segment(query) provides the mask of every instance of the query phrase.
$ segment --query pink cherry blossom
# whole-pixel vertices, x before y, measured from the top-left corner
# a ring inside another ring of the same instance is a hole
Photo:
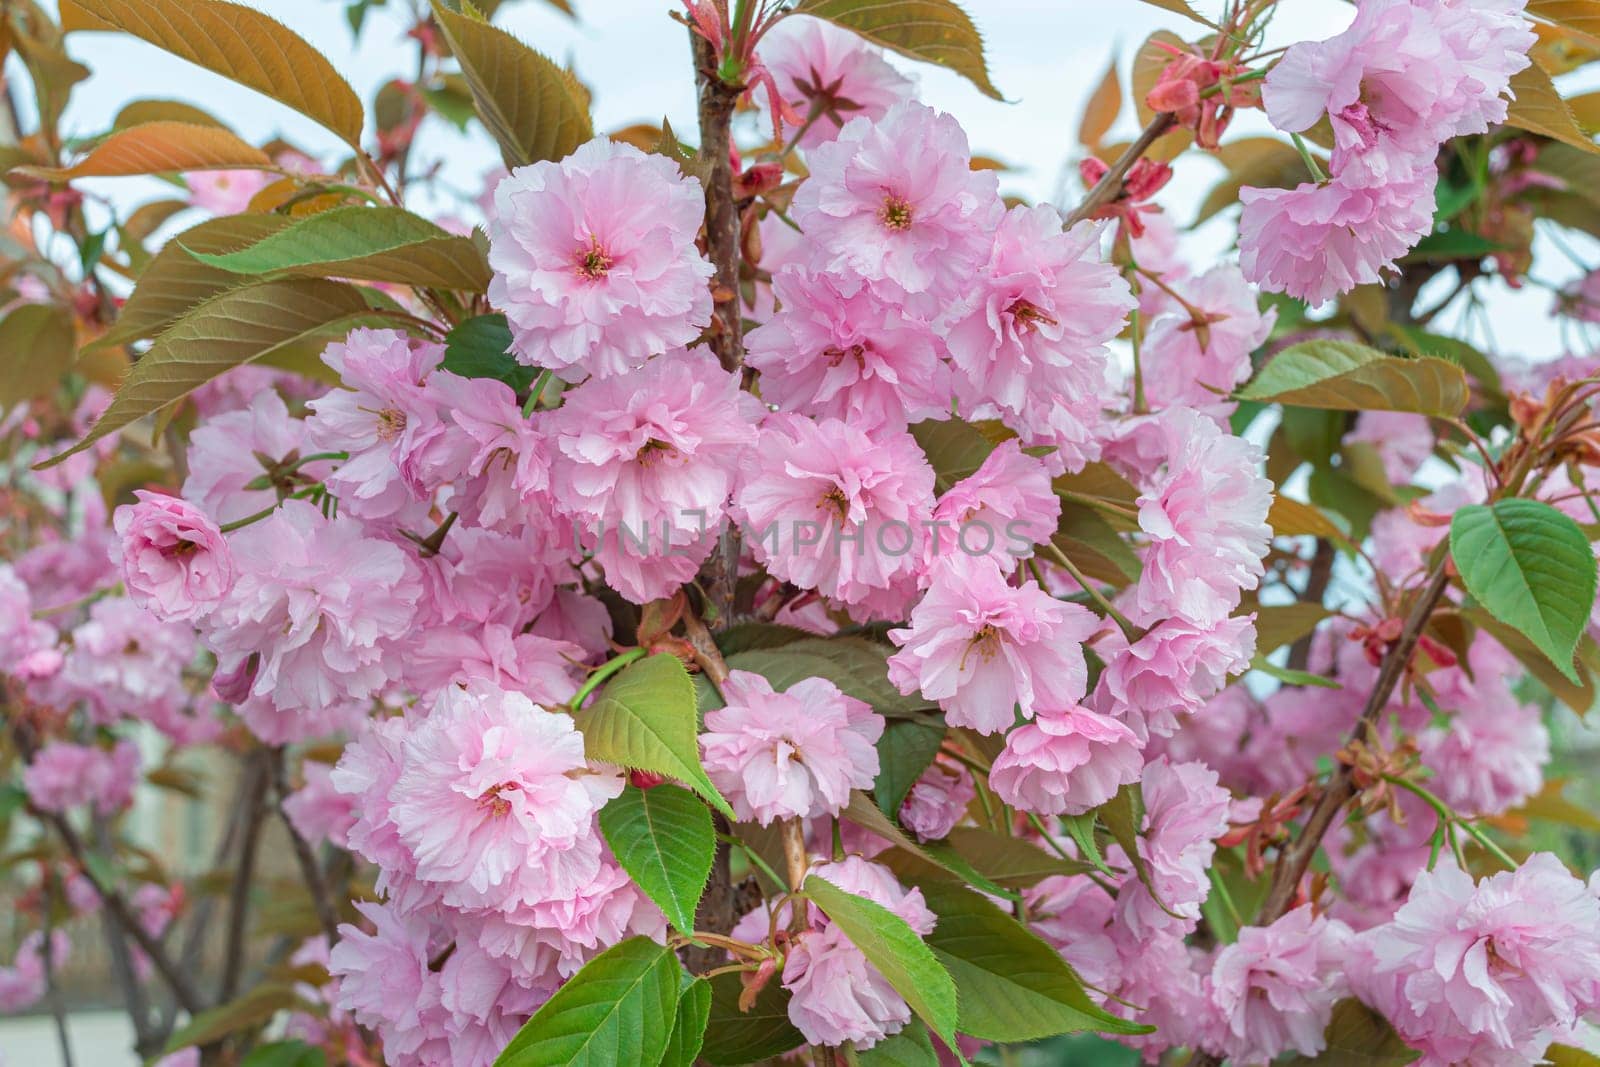
[[[1038,710],[1062,710],[1077,704],[1085,694],[1087,671],[1081,646],[1099,627],[1099,619],[1084,607],[1056,600],[1031,580],[1019,586],[1011,586],[989,558],[957,555],[945,558],[934,570],[931,586],[910,616],[910,627],[889,632],[890,639],[901,648],[888,660],[890,681],[906,695],[917,692],[944,708],[947,723],[986,733],[1004,732],[1014,721],[1014,707],[1027,719]]]
[[[975,472],[955,483],[937,500],[928,545],[930,561],[955,552],[968,556],[988,556],[1007,574],[1015,570],[1022,559],[1032,557],[1034,545],[1048,541],[1056,531],[1062,504],[1052,487],[1048,469],[1043,461],[1022,451],[1017,441],[1007,440],[996,446]]]
[[[445,413],[456,432],[443,436],[413,458],[434,466],[430,471],[413,475],[421,485],[454,481],[457,486],[449,502],[465,524],[516,534],[531,518],[549,507],[543,496],[549,490],[549,444],[522,413],[513,390],[503,382],[486,378],[466,378],[441,370],[429,377],[422,390],[438,409]]]
[[[338,791],[332,780],[333,769],[330,765],[307,759],[302,766],[303,785],[282,801],[283,809],[296,831],[309,842],[316,844],[325,841],[339,848],[348,849],[348,832],[357,820],[356,804],[353,798]]]
[[[1007,735],[1005,748],[991,765],[989,782],[998,797],[1021,810],[1046,815],[1079,815],[1110,800],[1120,787],[1138,779],[1142,758],[1136,736],[1124,723],[1082,707],[1069,706],[1062,710],[1041,709],[1031,722],[1016,727]]]
[[[214,523],[198,508],[179,498],[140,490],[135,493],[137,505],[118,507],[113,525],[121,542],[121,564],[125,586],[134,602],[165,619],[189,619],[209,611],[232,586],[234,566],[228,544]]]
[[[1118,896],[1119,916],[1133,937],[1142,936],[1142,932],[1195,922],[1200,916],[1199,906],[1209,895],[1210,883],[1206,873],[1215,852],[1215,840],[1229,828],[1230,795],[1218,785],[1217,773],[1198,763],[1173,764],[1164,757],[1151,761],[1140,777],[1145,811],[1143,831],[1138,843],[1138,850],[1149,871],[1149,886],[1134,878]]]
[[[478,684],[468,689],[446,688],[427,717],[411,723],[401,743],[399,773],[389,793],[389,819],[414,864],[417,879],[436,886],[445,904],[471,908],[510,908],[568,895],[599,872],[600,840],[594,825],[594,814],[622,787],[618,775],[590,771],[584,760],[582,739],[570,717],[542,709],[523,696]]]
[[[1398,485],[1409,484],[1424,462],[1432,455],[1435,439],[1426,416],[1406,412],[1364,411],[1357,416],[1355,426],[1344,438],[1347,445],[1353,443],[1369,445],[1377,451],[1381,459],[1385,475],[1391,483]]]
[[[335,1005],[383,1037],[385,1056],[406,1064],[451,1063],[448,1046],[444,1041],[440,981],[430,964],[445,942],[443,934],[427,917],[402,915],[391,905],[357,901],[355,907],[374,926],[373,934],[347,923],[340,927],[340,939],[331,952],[328,968],[336,983]]]
[[[817,18],[798,16],[783,19],[765,38],[759,54],[786,102],[806,124],[797,134],[799,148],[808,150],[833,139],[845,123],[857,117],[880,121],[891,106],[909,97],[914,84],[886,61],[880,52],[855,34]]]
[[[1290,1049],[1312,1058],[1325,1049],[1324,1033],[1336,1001],[1345,995],[1344,954],[1351,931],[1341,923],[1314,914],[1310,905],[1302,905],[1265,927],[1243,926],[1235,942],[1224,947],[1216,956],[1207,985],[1208,995],[1222,1019],[1220,1051],[1240,1063],[1268,1062]]]
[[[158,724],[177,714],[186,699],[181,671],[195,657],[196,643],[192,629],[184,623],[163,622],[127,598],[113,597],[92,604],[88,620],[72,630],[71,644],[60,673],[49,682],[47,690],[58,703],[84,702],[94,723],[107,726],[122,718],[135,716]]]
[[[328,520],[308,501],[288,500],[269,517],[236,531],[230,540],[239,569],[230,596],[206,620],[206,641],[219,658],[219,670],[230,670],[256,655],[260,662],[249,691],[285,714],[326,708],[339,702],[365,700],[389,682],[393,644],[409,633],[420,588],[417,568],[405,551],[390,542],[366,536],[362,524],[342,514]]]
[[[444,346],[415,340],[395,330],[357,329],[343,341],[327,347],[322,360],[339,374],[345,386],[310,402],[306,430],[311,443],[320,450],[349,453],[325,481],[347,510],[366,518],[385,519],[423,495],[423,487],[403,478],[402,458],[430,434],[442,428],[439,412],[422,387],[444,356]]]
[[[831,682],[821,678],[804,678],[779,694],[763,676],[736,669],[722,686],[725,707],[707,714],[701,740],[705,770],[741,818],[768,825],[775,820],[838,815],[848,803],[851,789],[870,789],[880,767],[875,744],[885,728],[883,721],[866,703],[844,694]]]
[[[790,1020],[812,1044],[838,1045],[848,1041],[863,1050],[902,1028],[910,1019],[910,1008],[882,974],[837,926],[818,915],[821,925],[801,935],[787,954],[782,974],[783,985],[791,994],[788,1011]],[[931,932],[937,919],[925,905],[920,890],[903,888],[886,868],[855,856],[816,866],[811,873],[889,910],[906,922],[919,935]]]
[[[1398,171],[1386,181],[1367,186],[1336,178],[1323,184],[1304,183],[1292,189],[1241,189],[1240,265],[1247,279],[1265,289],[1294,296],[1316,306],[1359,285],[1380,283],[1383,273],[1433,228],[1435,171],[1430,163]]]
[[[769,416],[734,496],[734,512],[745,528],[745,542],[772,575],[852,605],[877,601],[881,607],[902,607],[914,596],[919,580],[920,539],[933,506],[933,470],[913,438],[908,433],[880,431],[871,435],[836,419],[813,420],[795,415]],[[885,610],[888,618],[900,612]]]
[[[771,282],[780,307],[767,323],[747,335],[747,363],[761,372],[761,398],[783,410],[841,419],[862,430],[903,429],[909,422],[948,417],[951,400],[950,372],[942,358],[942,347],[928,321],[905,308],[903,299],[891,300],[800,262],[783,267]]]
[[[972,171],[966,135],[954,118],[916,102],[897,103],[877,122],[861,115],[847,122],[834,141],[817,146],[807,157],[811,176],[801,186],[791,207],[794,219],[819,250],[818,267],[825,272],[877,284],[885,283],[911,294],[933,291],[952,295],[960,290],[987,252],[990,236],[1003,211],[993,171]]]
[[[1600,901],[1552,855],[1537,852],[1517,869],[1488,876],[1476,884],[1447,857],[1417,879],[1408,899],[1391,922],[1358,935],[1349,967],[1356,995],[1386,1016],[1407,1043],[1424,1051],[1423,1065],[1441,1065],[1465,1062],[1501,1067],[1536,1062],[1559,1032],[1600,1007]]]
[[[22,780],[30,801],[42,810],[62,815],[78,807],[91,806],[99,816],[108,817],[129,806],[139,777],[140,757],[137,747],[131,741],[121,740],[110,751],[97,746],[58,741],[44,745],[23,771]]]
[[[1259,311],[1256,290],[1248,284],[1237,266],[1225,263],[1181,285],[1180,293],[1193,310],[1177,306],[1155,318],[1141,344],[1142,381],[1147,402],[1153,407],[1188,406],[1223,419],[1235,406],[1226,396],[1252,374],[1251,353],[1270,336],[1278,315],[1276,309]]]
[[[23,939],[10,967],[0,967],[0,1014],[15,1014],[30,1009],[44,998],[49,987],[45,958],[46,946],[44,934],[36,931]],[[71,943],[66,932],[58,928],[52,931],[49,940],[50,969],[65,967],[70,955]]]
[[[53,675],[60,668],[63,657],[56,649],[57,633],[47,622],[32,618],[33,605],[30,590],[11,564],[0,562],[0,675],[9,675],[25,680]]]
[[[205,171],[190,171],[183,176],[189,189],[189,200],[192,206],[217,216],[229,216],[243,214],[256,194],[278,179],[276,175],[266,171],[243,169],[228,169]]]
[[[936,760],[919,777],[907,793],[898,814],[900,824],[923,841],[943,840],[966,815],[968,806],[976,797],[976,789],[970,772],[959,763]]]
[[[1097,644],[1096,651],[1105,664],[1098,686],[1109,708],[1130,724],[1141,738],[1170,735],[1179,725],[1179,716],[1195,713],[1227,684],[1229,677],[1245,672],[1255,651],[1254,616],[1227,618],[1211,627],[1199,627],[1175,617],[1155,624],[1130,646],[1120,629],[1110,628]]]
[[[545,161],[517,170],[496,187],[490,223],[490,263],[495,272],[487,295],[510,319],[517,358],[528,365],[547,367],[568,381],[619,374],[640,365],[648,357],[691,342],[711,319],[710,265],[693,247],[705,208],[699,183],[682,175],[672,160],[599,136],[559,163]]]
[[[1271,482],[1260,473],[1262,454],[1258,447],[1219,429],[1214,422],[1188,409],[1174,408],[1161,415],[1160,431],[1165,441],[1167,459],[1164,470],[1153,478],[1138,500],[1140,526],[1151,540],[1136,593],[1137,623],[1174,615],[1203,628],[1221,622],[1239,602],[1242,590],[1254,589],[1264,571],[1263,561],[1272,536],[1266,518],[1271,499]]]
[[[1028,443],[1056,446],[1064,469],[1077,470],[1099,455],[1097,436],[1111,395],[1108,342],[1119,333],[1134,302],[1126,281],[1099,253],[1104,224],[1084,222],[1062,233],[1060,217],[1053,207],[1013,208],[1000,219],[984,262],[963,279],[959,299],[945,316],[944,327],[955,373],[956,393],[964,418],[1004,418]]]
[[[306,422],[291,417],[283,399],[275,390],[258,391],[247,408],[208,418],[191,433],[188,454],[189,473],[182,487],[182,497],[202,509],[219,525],[235,522],[274,506],[279,499],[278,488],[296,488],[327,476],[333,465],[324,459],[301,464],[299,460],[318,451],[308,440]]]

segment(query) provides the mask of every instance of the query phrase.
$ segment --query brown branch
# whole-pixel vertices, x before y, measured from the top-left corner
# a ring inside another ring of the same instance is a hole
[[[1325,538],[1318,538],[1310,566],[1305,587],[1299,598],[1301,602],[1321,606],[1330,581],[1337,552],[1332,542]],[[1286,666],[1292,670],[1302,670],[1306,668],[1314,637],[1314,629],[1296,640],[1291,646]]]
[[[252,754],[252,764],[256,765],[259,777],[254,779],[256,787],[247,800],[247,815],[238,863],[231,886],[225,960],[218,1000],[219,1004],[232,1000],[237,993],[243,971],[245,951],[245,938],[256,858],[263,824],[265,820],[269,779],[266,767],[271,752],[263,749]]]
[[[708,342],[726,371],[737,372],[743,363],[742,324],[739,302],[740,224],[738,206],[733,193],[731,124],[736,104],[743,87],[727,84],[717,73],[717,59],[712,44],[691,29],[690,34],[697,77],[700,157],[708,172],[704,184],[706,203],[706,252],[715,269],[712,281],[714,316]]]
[[[1121,194],[1124,179],[1127,173],[1153,144],[1174,126],[1176,118],[1173,113],[1163,112],[1156,115],[1140,135],[1121,155],[1088,193],[1085,198],[1066,218],[1064,226],[1069,227],[1092,216],[1098,209]]]
[[[63,816],[41,812],[39,816],[54,829],[102,902],[106,912],[149,958],[155,970],[169,986],[181,1007],[193,1014],[203,1009],[201,999],[187,978],[173,963],[162,944],[146,930],[120,892],[103,882],[87,860],[87,847],[68,821]]]
[[[339,939],[339,920],[318,861],[310,845],[294,825],[283,805],[289,794],[287,771],[283,748],[272,749],[271,762],[274,790],[273,808],[287,831],[295,857],[330,949]]]
[[[732,882],[729,845],[724,837],[733,831],[723,814],[713,812],[715,825],[719,835],[710,876],[695,916],[696,930],[726,935],[734,926],[736,896]],[[685,635],[694,653],[695,662],[720,693],[729,676],[729,669],[709,630],[691,607],[686,607],[682,619]],[[720,949],[690,946],[684,949],[684,962],[692,973],[705,973],[725,961]]]
[[[1325,834],[1330,830],[1344,805],[1357,795],[1352,766],[1341,762],[1321,793],[1299,836],[1280,852],[1267,896],[1252,924],[1265,927],[1286,914]],[[1435,564],[1428,582],[1414,604],[1397,643],[1386,653],[1377,678],[1360,717],[1350,736],[1350,740],[1369,742],[1376,723],[1408,665],[1420,637],[1449,584],[1445,557]],[[1187,1067],[1218,1067],[1222,1058],[1197,1050],[1190,1059]]]

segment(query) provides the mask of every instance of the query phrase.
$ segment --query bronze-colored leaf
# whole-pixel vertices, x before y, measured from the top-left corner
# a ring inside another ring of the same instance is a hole
[[[253,8],[223,0],[61,0],[62,28],[74,30],[122,30],[189,61],[271,97],[327,127],[352,146],[359,148],[365,114],[359,97],[326,57],[281,23]]]
[[[71,166],[62,168],[24,167],[21,172],[41,179],[62,182],[84,177],[114,177],[200,170],[240,169],[270,169],[274,166],[267,154],[221,127],[166,121],[158,121],[114,132],[90,150],[83,159]]]
[[[1197,226],[1237,202],[1240,189],[1246,186],[1261,188],[1290,188],[1312,179],[1303,160],[1292,145],[1279,139],[1267,137],[1251,137],[1221,145],[1215,156],[1228,169],[1228,177],[1214,187],[1203,202],[1195,221]]]
[[[122,130],[154,122],[166,121],[220,127],[226,127],[223,123],[201,108],[180,101],[159,99],[134,100],[122,108],[113,123],[113,130]]]
[[[507,166],[513,168],[540,161],[562,159],[594,136],[585,91],[573,75],[510,34],[469,14],[455,12],[434,0],[434,14],[471,90],[480,117],[498,143]]]
[[[1116,60],[1114,56],[1100,82],[1088,101],[1079,127],[1078,138],[1081,145],[1092,150],[1099,148],[1104,138],[1111,128],[1120,112],[1122,95]]]
[[[1526,13],[1532,18],[1554,24],[1579,33],[1600,42],[1600,0],[1527,0]]]
[[[1184,17],[1206,26],[1215,28],[1216,24],[1198,13],[1187,0],[1142,0],[1144,2]]]
[[[73,361],[76,345],[74,317],[70,311],[59,306],[44,304],[26,304],[16,308],[0,322],[0,413],[6,412],[18,403],[51,393]]]
[[[1540,134],[1590,153],[1600,153],[1600,148],[1580,127],[1571,109],[1561,97],[1550,77],[1538,64],[1531,64],[1511,79],[1511,89],[1515,98],[1508,110],[1507,124]]]

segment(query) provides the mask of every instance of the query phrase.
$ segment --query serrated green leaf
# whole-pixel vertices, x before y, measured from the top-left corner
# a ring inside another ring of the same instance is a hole
[[[326,57],[278,21],[247,6],[217,0],[61,0],[62,28],[77,30],[120,29],[184,59],[262,93],[321,123],[351,145],[360,148],[364,114],[359,97]]]
[[[787,1011],[790,996],[778,981],[769,981],[762,989],[747,1012],[740,1010],[739,1002],[744,990],[740,975],[729,973],[711,979],[712,1000],[701,1058],[717,1067],[731,1067],[763,1061],[790,1051],[804,1043],[804,1037],[790,1022]]]
[[[586,93],[569,72],[503,30],[465,14],[453,11],[434,0],[433,12],[469,86],[482,120],[499,145],[508,169],[543,161],[561,160],[594,136]]]
[[[908,429],[935,471],[935,491],[942,494],[958,482],[974,474],[994,450],[995,444],[969,423],[958,419],[919,422]]]
[[[1453,417],[1463,409],[1470,395],[1464,372],[1451,362],[1431,357],[1408,359],[1391,356],[1354,342],[1320,339],[1295,344],[1277,354],[1238,394],[1241,398],[1332,410],[1390,410]]]
[[[239,250],[217,254],[190,251],[196,259],[218,269],[245,275],[283,274],[364,280],[476,292],[486,289],[492,273],[482,252],[469,238],[452,235],[431,222],[401,208],[349,206],[316,213]]]
[[[219,126],[167,121],[157,121],[115,132],[89,150],[83,158],[69,167],[20,167],[17,172],[48,181],[64,182],[86,177],[116,177],[202,170],[242,169],[272,170],[274,163],[264,152]]]
[[[693,932],[696,909],[708,879],[717,841],[709,811],[691,792],[666,783],[646,790],[629,785],[603,808],[598,819],[603,834],[618,862],[680,932]]]
[[[874,798],[880,810],[891,818],[895,817],[913,785],[933,761],[944,739],[945,729],[935,724],[912,720],[896,720],[888,722],[876,746],[879,757],[879,772],[873,786]]]
[[[1497,620],[1525,635],[1570,681],[1579,681],[1572,657],[1593,608],[1596,590],[1596,561],[1585,534],[1575,521],[1546,503],[1509,498],[1490,505],[1475,505],[1459,509],[1451,520],[1450,552],[1467,591]]]
[[[1091,1002],[1080,981],[1059,953],[977,892],[951,884],[932,884],[921,887],[929,907],[940,919],[926,941],[954,979],[960,997],[959,1030],[974,1037],[1004,1042],[1028,1041],[1059,1034],[1089,1030],[1125,1034],[1146,1033],[1153,1029],[1111,1015]]]
[[[1341,684],[1333,679],[1306,671],[1283,667],[1269,661],[1263,655],[1258,655],[1250,662],[1250,669],[1267,675],[1279,681],[1292,686],[1338,689],[1342,688]]]
[[[982,92],[995,99],[1004,99],[989,77],[982,38],[969,16],[953,0],[801,0],[793,12],[822,18],[853,32],[871,42],[914,59],[944,66],[967,78]]]
[[[832,682],[845,694],[866,702],[881,714],[893,717],[911,717],[933,705],[919,694],[903,695],[888,681],[886,661],[894,648],[860,637],[848,636],[827,638],[812,637],[792,642],[777,648],[755,649],[728,656],[729,668],[749,671],[762,675],[779,692],[806,678],[820,677]]]
[[[679,996],[674,1022],[667,1049],[660,1062],[660,1067],[691,1067],[699,1056],[704,1041],[712,999],[712,987],[706,979],[694,979],[685,986]]]
[[[1581,127],[1569,106],[1548,74],[1536,63],[1530,63],[1526,68],[1511,77],[1510,92],[1513,98],[1508,108],[1506,125],[1529,130],[1592,154],[1600,151],[1593,140]]]
[[[646,938],[633,936],[591,960],[547,1001],[513,1038],[495,1061],[495,1067],[547,1067],[558,1063],[572,1067],[615,1067],[620,1064],[659,1064],[666,1052],[674,1025],[683,971],[670,949]]]
[[[445,370],[466,378],[487,378],[502,381],[518,393],[526,391],[533,381],[538,369],[520,364],[509,352],[512,336],[506,317],[502,314],[489,314],[465,319],[450,331],[446,339],[446,351],[440,366]]]
[[[858,1067],[937,1067],[940,1061],[933,1045],[932,1039],[925,1025],[914,1019],[898,1032],[882,1039],[867,1049],[855,1053],[854,1059]]]
[[[1036,846],[1026,840],[976,826],[955,827],[944,841],[947,846],[986,878],[1003,887],[1017,889],[1035,885],[1046,877],[1077,874],[1093,869],[1090,863],[1070,861]]]
[[[922,1020],[952,1048],[958,1015],[956,986],[929,946],[903,919],[873,901],[848,892],[817,876],[810,876],[803,886],[806,895],[868,959]]]
[[[225,292],[202,304],[161,335],[130,370],[105,413],[83,439],[42,466],[54,465],[87,447],[95,441],[177,401],[228,369],[267,358],[310,339],[326,343],[343,338],[355,327],[393,325],[393,318],[371,309],[359,288],[321,279],[283,279]]]
[[[694,788],[731,820],[736,816],[706,774],[700,760],[698,742],[698,717],[694,686],[681,662],[671,655],[657,654],[629,665],[606,684],[595,701],[577,713],[575,719],[585,738],[586,753],[591,759],[667,775]]]

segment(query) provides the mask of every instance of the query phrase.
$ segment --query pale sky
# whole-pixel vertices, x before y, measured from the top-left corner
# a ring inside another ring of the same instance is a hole
[[[1002,190],[1069,208],[1081,191],[1072,168],[1083,151],[1075,144],[1079,116],[1114,53],[1124,74],[1141,41],[1156,28],[1196,37],[1204,28],[1137,0],[966,0],[987,41],[991,74],[1008,101],[991,101],[952,72],[895,58],[895,63],[918,79],[923,100],[956,116],[967,130],[975,152],[1005,160],[1019,169],[1002,177]],[[694,128],[694,103],[686,31],[668,16],[672,0],[574,0],[581,20],[573,23],[542,0],[505,0],[495,21],[560,62],[570,62],[593,91],[597,131],[668,118],[688,138]],[[306,118],[131,38],[98,33],[75,35],[68,49],[96,72],[76,93],[66,120],[68,132],[87,137],[104,131],[122,105],[137,97],[174,98],[201,105],[253,141],[277,133],[330,161],[339,155],[338,141]],[[415,43],[404,37],[414,0],[392,0],[371,12],[359,47],[353,42],[340,0],[248,0],[252,5],[280,19],[326,53],[369,105],[378,85],[415,67]],[[1563,335],[1548,313],[1551,296],[1533,287],[1519,293],[1487,283],[1499,351],[1544,360],[1560,353]],[[498,156],[481,128],[464,137],[443,121],[431,120],[423,128],[420,157],[444,160],[448,184],[474,196]],[[1341,0],[1294,0],[1279,7],[1268,45],[1328,36],[1348,24],[1352,8]],[[1222,171],[1212,159],[1191,151],[1160,199],[1184,225]],[[1202,266],[1226,255],[1233,238],[1230,215],[1210,223],[1191,238],[1191,257]],[[122,205],[171,194],[159,182],[118,178],[88,185]],[[1560,283],[1577,270],[1564,255],[1542,240],[1540,276]],[[1230,137],[1268,134],[1264,116],[1252,112],[1236,122]],[[1600,245],[1578,239],[1566,242],[1592,265],[1600,265]],[[1129,107],[1109,139],[1125,139],[1138,127]],[[443,212],[451,205],[418,201],[416,208]],[[1195,0],[1205,10],[1218,3]]]

